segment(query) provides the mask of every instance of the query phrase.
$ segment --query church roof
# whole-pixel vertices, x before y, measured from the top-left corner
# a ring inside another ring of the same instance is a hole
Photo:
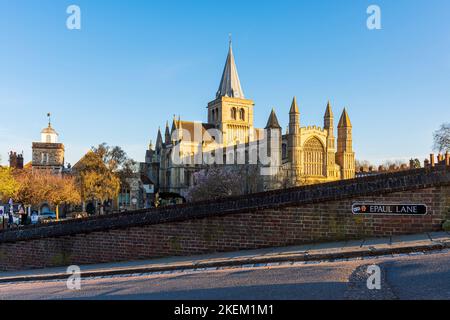
[[[295,113],[297,113],[298,115],[299,111],[297,101],[295,96],[294,96],[291,106],[290,112],[289,112],[290,114]]]
[[[352,127],[352,125],[350,121],[350,119],[347,112],[345,108],[344,109],[339,122],[338,127]]]
[[[245,97],[241,86],[235,61],[232,49],[232,45],[230,41],[229,51],[220,84],[217,94],[217,98],[223,96],[235,98],[245,99]]]
[[[215,128],[216,127],[212,124],[202,123],[197,122],[185,121],[179,120],[179,124],[183,131],[185,130],[189,133],[191,141],[196,142],[202,142],[204,137],[207,140],[211,138],[212,139],[208,134],[204,135],[207,130]],[[201,135],[199,138],[195,133],[195,129],[197,125],[201,130]],[[199,141],[194,139],[198,139],[198,138],[202,139]]]
[[[281,126],[280,126],[275,112],[273,108],[272,110],[268,120],[266,127],[266,129],[272,128],[281,129]]]

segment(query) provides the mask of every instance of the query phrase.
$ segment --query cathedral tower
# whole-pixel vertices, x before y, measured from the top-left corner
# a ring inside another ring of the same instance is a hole
[[[355,177],[355,154],[352,147],[352,125],[349,117],[345,108],[344,109],[338,125],[338,138],[337,145],[336,162],[340,165],[341,169],[341,179],[351,179]]]
[[[223,143],[225,146],[238,143],[245,143],[253,140],[254,129],[253,124],[253,112],[254,102],[245,98],[240,82],[232,48],[232,44],[230,40],[229,50],[219,88],[216,95],[216,99],[208,104],[208,123],[213,125],[222,131],[223,137]]]
[[[302,163],[301,144],[300,121],[300,114],[297,103],[296,97],[294,97],[292,102],[291,107],[289,114],[289,122],[288,145],[288,155],[289,161],[291,165],[292,174],[295,179],[300,177],[302,173]]]
[[[268,155],[270,158],[273,154],[275,159],[277,159],[278,163],[272,163],[271,166],[280,166],[282,157],[282,129],[279,124],[274,108],[272,110],[265,128],[266,129],[268,145]],[[274,145],[271,144],[273,138],[277,140],[274,141]]]
[[[336,148],[335,144],[334,127],[334,118],[330,102],[328,101],[324,118],[324,129],[327,130],[327,143],[326,147],[327,151],[326,157],[327,157],[326,161],[327,167],[327,177],[335,177],[335,172],[334,167],[335,169]]]

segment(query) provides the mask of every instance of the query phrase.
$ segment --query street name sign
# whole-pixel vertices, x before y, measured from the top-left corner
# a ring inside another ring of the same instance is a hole
[[[423,204],[394,204],[372,203],[354,203],[352,207],[352,213],[356,215],[427,215],[427,206]]]

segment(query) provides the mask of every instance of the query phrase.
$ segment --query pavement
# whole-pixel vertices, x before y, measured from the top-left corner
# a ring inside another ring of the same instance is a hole
[[[122,275],[167,274],[183,271],[213,271],[221,268],[240,267],[248,268],[261,267],[268,267],[285,263],[306,263],[342,261],[355,258],[367,258],[403,254],[435,252],[450,248],[450,233],[444,232],[431,233],[349,241],[263,249],[201,255],[186,257],[173,257],[141,261],[87,265],[80,266],[82,278],[109,277]],[[7,283],[30,282],[68,279],[67,267],[36,270],[31,270],[0,273],[0,283]]]
[[[215,311],[219,310],[218,304],[229,305],[251,305],[253,300],[397,300],[450,299],[450,248],[439,251],[417,252],[374,257],[356,258],[348,260],[283,262],[254,266],[216,267],[205,270],[178,270],[167,273],[159,273],[135,274],[82,278],[78,290],[69,290],[66,280],[56,280],[9,283],[0,283],[0,300],[181,300],[191,307],[202,306],[204,300],[220,300],[235,301],[228,303],[212,303]],[[367,285],[370,276],[369,271],[374,265],[380,267],[380,287],[375,290]],[[174,315],[172,306],[161,304],[161,312]],[[208,315],[214,315],[212,307]]]

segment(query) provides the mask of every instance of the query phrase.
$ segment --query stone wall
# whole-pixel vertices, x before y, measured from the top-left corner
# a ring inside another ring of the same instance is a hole
[[[406,234],[440,230],[443,221],[450,218],[450,168],[443,166],[408,171],[311,186],[269,192],[252,195],[151,210],[144,210],[109,216],[99,217],[35,227],[27,227],[17,231],[0,232],[0,270],[10,270],[78,264],[85,264],[144,259],[176,255],[187,255],[223,251],[292,245],[320,241],[346,240],[364,237],[373,237]],[[428,208],[428,215],[420,216],[369,215],[365,216],[353,215],[351,210],[352,204],[359,201],[395,203],[426,204]]]

